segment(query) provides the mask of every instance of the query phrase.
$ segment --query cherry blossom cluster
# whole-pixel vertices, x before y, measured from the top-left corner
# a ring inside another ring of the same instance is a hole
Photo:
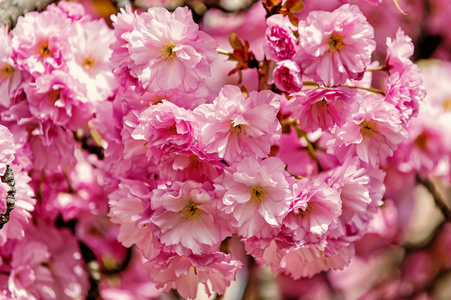
[[[86,297],[92,289],[92,275],[88,270],[94,256],[106,277],[96,282],[104,299],[147,299],[175,289],[181,297],[195,299],[203,286],[208,296],[222,295],[248,263],[246,254],[281,277],[309,278],[323,271],[345,269],[356,254],[356,244],[370,234],[380,234],[391,222],[383,218],[398,194],[389,179],[398,174],[438,176],[449,180],[451,143],[447,137],[450,100],[442,97],[444,83],[426,82],[432,86],[427,102],[421,69],[411,61],[415,45],[401,28],[381,44],[375,39],[375,30],[358,6],[344,2],[330,10],[313,9],[306,4],[303,15],[270,8],[265,0],[257,9],[267,8],[259,43],[241,42],[239,32],[229,39],[234,52],[225,51],[222,33],[196,24],[189,7],[178,7],[172,12],[159,6],[136,12],[129,5],[111,17],[111,29],[104,20],[93,20],[79,3],[62,1],[41,12],[31,12],[20,18],[12,30],[2,26],[0,44],[0,113],[0,176],[11,165],[16,181],[16,206],[0,234],[0,299],[70,299]],[[443,72],[442,78],[450,78],[450,66],[434,65],[424,72]],[[234,68],[243,72],[243,82],[224,75]],[[371,60],[377,45],[385,50],[382,61]],[[10,186],[0,183],[0,197],[5,200]],[[6,212],[6,202],[1,201],[0,213]],[[126,270],[119,270],[122,261],[128,262]],[[362,1],[375,5],[381,1]]]

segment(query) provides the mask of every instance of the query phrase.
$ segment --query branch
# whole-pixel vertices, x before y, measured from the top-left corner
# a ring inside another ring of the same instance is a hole
[[[24,15],[30,11],[41,11],[45,9],[49,5],[57,1],[55,0],[5,0],[0,3],[0,24],[6,24],[9,28],[13,28],[16,24],[19,17]]]
[[[101,279],[101,275],[100,268],[99,264],[93,251],[83,242],[79,241],[79,245],[83,259],[86,264],[89,277],[90,287],[88,294],[86,298],[88,300],[95,300],[100,299],[100,294],[99,283]]]
[[[416,177],[416,181],[424,186],[430,193],[433,197],[436,204],[440,209],[441,210],[443,215],[447,221],[451,221],[451,211],[449,207],[447,206],[446,202],[433,183],[430,179],[424,178],[421,175],[417,174]]]
[[[129,248],[127,248],[127,250],[126,255],[124,259],[121,263],[121,264],[111,269],[104,268],[101,270],[103,274],[108,275],[112,275],[117,274],[125,270],[128,266],[132,258],[133,250],[133,246]]]
[[[2,229],[5,223],[6,224],[10,219],[10,214],[13,209],[14,209],[15,205],[15,195],[16,191],[15,186],[15,181],[13,173],[9,165],[7,165],[7,168],[4,175],[1,177],[1,181],[9,185],[10,189],[6,198],[6,200],[7,208],[5,213],[1,215],[0,220],[0,229]]]

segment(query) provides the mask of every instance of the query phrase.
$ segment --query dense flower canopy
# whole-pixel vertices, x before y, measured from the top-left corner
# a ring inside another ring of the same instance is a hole
[[[92,1],[77,2],[63,1],[19,17],[13,27],[0,27],[0,299],[165,299],[170,296],[187,299],[240,299],[273,291],[281,299],[374,299],[433,299],[440,291],[439,279],[449,272],[451,210],[437,187],[450,185],[451,141],[449,133],[451,102],[451,62],[451,40],[440,29],[450,21],[431,9],[425,12],[418,1],[342,0],[320,1],[261,1],[249,6],[217,1],[190,1],[188,6],[179,7],[179,1],[146,1],[113,9],[102,19]],[[430,6],[451,10],[446,0],[433,0]],[[426,191],[416,187],[422,184],[434,199],[420,197]],[[443,60],[412,60],[432,56]],[[439,39],[431,51],[433,37]],[[385,24],[379,15],[388,16]],[[417,234],[420,228],[429,232]]]

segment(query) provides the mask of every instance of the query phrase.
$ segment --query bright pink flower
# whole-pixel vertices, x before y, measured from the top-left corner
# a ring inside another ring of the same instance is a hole
[[[374,31],[372,27],[356,5],[345,4],[332,12],[320,11],[311,11],[305,21],[299,21],[299,48],[296,56],[296,60],[301,66],[303,73],[311,77],[317,82],[330,86],[342,84],[348,79],[355,79],[359,78],[371,61],[371,54],[375,50]]]
[[[211,184],[202,184],[189,180],[185,182],[175,182],[170,186],[163,189],[157,189],[153,190],[151,198],[151,207],[154,211],[150,218],[150,222],[155,225],[154,233],[165,246],[167,250],[174,251],[180,255],[198,255],[218,249],[220,242],[230,234],[226,221],[222,219],[212,205],[213,192]]]
[[[314,131],[320,128],[324,131],[330,129],[336,125],[341,126],[344,124],[351,113],[351,105],[356,104],[358,95],[355,91],[347,87],[327,88],[319,88],[305,91],[294,94],[292,99],[287,104],[287,108],[293,112],[292,116],[299,120],[301,128],[310,132]]]
[[[275,68],[273,71],[273,76],[276,87],[283,91],[290,93],[294,93],[299,91],[302,89],[303,85],[301,70],[299,66],[296,62],[289,60],[285,60],[277,63]]]
[[[398,144],[407,139],[407,133],[401,123],[400,114],[392,104],[385,102],[382,96],[374,94],[365,94],[363,98],[360,102],[360,106],[356,106],[348,122],[341,127],[336,127],[333,132],[337,139],[328,142],[329,147],[333,145],[350,147],[347,154],[355,153],[363,161],[373,166],[377,166],[388,157],[393,155],[393,151],[397,149]]]
[[[158,162],[163,154],[170,150],[183,149],[187,149],[193,144],[195,136],[195,130],[194,128],[195,120],[191,112],[175,105],[167,101],[155,105],[151,106],[140,114],[139,119],[139,124],[133,132],[132,137],[136,140],[142,140],[146,142],[147,156],[153,161]]]
[[[199,82],[210,76],[210,64],[217,55],[216,48],[218,43],[207,34],[198,30],[198,26],[192,19],[191,11],[186,7],[179,7],[172,13],[161,7],[154,7],[139,15],[134,30],[126,34],[122,34],[121,38],[125,40],[131,60],[130,69],[131,75],[138,79],[142,88],[151,92],[173,89],[178,89],[184,91],[191,91],[197,88]],[[133,18],[127,18],[133,22]]]
[[[30,12],[18,20],[17,25],[13,28],[12,49],[12,57],[20,69],[25,70],[35,77],[54,70],[63,68],[66,62],[68,54],[70,50],[66,35],[67,29],[71,22],[62,14],[45,11],[41,13],[35,12]]]
[[[420,105],[423,101],[426,95],[426,91],[423,85],[422,75],[417,65],[411,63],[402,70],[402,73],[394,72],[387,78],[385,83],[386,87],[386,101],[396,106],[396,107],[401,114],[401,118],[403,122],[409,121],[412,117],[416,117],[418,114]]]
[[[282,223],[292,231],[293,238],[299,246],[312,243],[318,243],[317,239],[324,239],[331,230],[337,226],[337,220],[341,213],[342,202],[339,194],[336,189],[332,188],[322,179],[318,178],[314,179],[304,179],[297,181],[294,185],[294,199],[291,204],[289,213]]]
[[[229,214],[233,217],[231,225],[235,227],[240,235],[247,238],[254,237],[260,238],[269,236],[279,231],[283,219],[286,215],[288,211],[292,194],[284,169],[286,165],[279,159],[274,157],[270,157],[262,161],[247,157],[234,166],[226,169],[224,175],[215,180],[215,187],[218,194],[222,199],[218,207],[227,214]]]
[[[281,127],[277,117],[277,113],[279,109],[280,103],[275,94],[269,91],[251,92],[246,99],[238,87],[226,85],[221,90],[218,97],[214,100],[212,104],[202,104],[193,111],[199,123],[200,131],[199,141],[204,145],[207,152],[216,152],[229,163],[231,163],[245,156],[250,156],[258,158],[268,156],[271,146],[280,139]]]
[[[296,38],[293,32],[297,29],[289,20],[288,16],[284,16],[280,14],[275,14],[266,19],[267,28],[265,33],[266,41],[263,45],[264,50],[267,57],[268,58],[277,62],[284,60],[287,60],[293,57],[297,50]]]
[[[94,112],[86,103],[86,97],[83,93],[85,86],[76,81],[66,73],[55,69],[52,73],[38,77],[35,82],[26,86],[25,91],[29,105],[29,108],[32,115],[42,122],[50,121],[56,125],[65,127],[72,130],[77,130],[78,128],[85,127],[92,116]]]
[[[221,295],[224,294],[225,290],[235,278],[236,271],[244,265],[240,261],[232,260],[230,255],[219,252],[210,253],[199,256],[191,256],[187,257],[175,255],[171,253],[163,252],[156,258],[149,261],[146,265],[149,269],[152,281],[156,283],[157,288],[162,288],[167,292],[171,289],[176,289],[181,296],[185,299],[196,299],[199,283],[204,285],[208,296],[211,296],[210,286],[207,282],[211,283],[211,290]]]

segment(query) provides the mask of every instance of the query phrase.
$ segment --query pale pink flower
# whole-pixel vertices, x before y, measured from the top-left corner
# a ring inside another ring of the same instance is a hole
[[[3,95],[0,100],[0,105],[6,108],[10,106],[13,99],[17,97],[21,90],[21,87],[28,77],[25,72],[17,69],[17,66],[14,61],[11,57],[12,52],[11,47],[11,40],[12,38],[8,31],[8,27],[4,24],[0,29],[0,94]]]
[[[104,20],[97,20],[89,22],[76,22],[71,25],[68,31],[68,41],[71,51],[67,58],[67,69],[70,75],[81,83],[86,86],[86,97],[89,102],[96,102],[104,100],[113,95],[116,85],[116,81],[108,62],[113,51],[108,47],[114,40],[114,35],[112,30],[110,30]]]
[[[280,103],[276,95],[269,91],[251,92],[246,99],[237,86],[226,85],[221,90],[217,98],[210,104],[204,104],[197,107],[194,112],[199,124],[200,130],[199,142],[204,145],[207,152],[217,152],[220,158],[224,158],[229,164],[243,157],[248,156],[259,158],[267,156],[270,150],[270,147],[280,139],[281,131],[281,127],[277,117],[277,113],[279,109]]]
[[[71,1],[60,1],[57,6],[53,3],[45,9],[53,14],[61,14],[72,20],[74,22],[86,22],[91,20],[92,18],[90,14],[86,12],[85,8],[84,8],[83,4],[77,2]]]
[[[187,149],[193,144],[195,136],[195,120],[191,112],[175,105],[167,101],[151,106],[140,114],[139,119],[139,124],[132,133],[133,139],[145,141],[147,150],[147,156],[153,161],[158,162],[163,154],[170,150],[183,149]]]
[[[185,299],[189,298],[194,300],[197,296],[198,288],[200,283],[205,287],[206,293],[210,298],[211,292],[215,292],[221,295],[224,294],[225,290],[235,278],[237,269],[241,269],[243,265],[240,261],[232,260],[231,255],[220,252],[215,252],[206,254],[199,256],[190,256],[188,257],[175,255],[172,253],[163,252],[156,258],[145,264],[149,269],[152,281],[156,283],[156,288],[162,288],[167,292],[171,289],[176,289],[179,294]]]
[[[275,14],[266,19],[266,24],[267,26],[265,34],[266,40],[263,44],[263,48],[265,52],[266,57],[277,62],[289,59],[293,57],[297,50],[296,38],[293,32],[297,30],[296,26],[291,23],[288,17],[281,14]]]
[[[175,251],[178,255],[189,255],[193,254],[198,255],[218,249],[220,242],[229,235],[231,235],[226,221],[219,216],[216,210],[212,205],[213,190],[211,184],[203,184],[190,180],[183,182],[175,182],[163,189],[154,189],[151,196],[151,207],[154,211],[150,218],[150,222],[155,225],[154,231],[156,235],[167,250]]]
[[[409,121],[412,117],[416,117],[418,114],[420,106],[426,95],[426,91],[423,85],[422,75],[417,65],[412,63],[405,66],[401,73],[395,71],[387,78],[385,83],[386,97],[385,96],[386,101],[396,106],[396,107],[401,114],[401,118],[403,122]]]
[[[293,97],[287,104],[287,108],[292,112],[292,116],[299,120],[302,129],[311,132],[320,128],[324,131],[330,129],[336,125],[341,126],[344,124],[351,113],[351,104],[357,105],[357,99],[358,95],[355,91],[347,87],[327,88],[318,88],[297,93],[292,95]]]
[[[197,88],[199,82],[210,76],[210,64],[217,55],[216,49],[217,43],[210,35],[198,30],[198,26],[192,19],[191,11],[186,7],[179,7],[172,13],[161,7],[154,7],[139,15],[134,30],[120,36],[125,40],[131,60],[129,67],[131,75],[139,80],[140,87],[151,92],[173,89],[178,89],[184,91],[191,91]],[[133,18],[127,18],[134,22]]]
[[[222,201],[218,203],[218,208],[233,217],[231,225],[235,227],[238,233],[245,238],[255,237],[260,238],[269,236],[277,233],[280,229],[282,222],[288,211],[292,195],[290,185],[285,176],[287,176],[284,170],[285,165],[279,158],[271,157],[261,161],[247,156],[234,166],[226,169],[224,175],[215,180],[215,188]]]
[[[363,161],[377,167],[380,163],[384,163],[387,157],[392,156],[398,145],[407,138],[407,132],[403,127],[401,121],[400,114],[392,104],[385,102],[382,96],[374,94],[365,94],[359,104],[354,110],[348,122],[341,127],[335,127],[334,133],[336,138],[328,143],[329,147],[334,145],[339,147],[344,146],[349,147],[348,152],[350,155],[354,153]]]
[[[301,179],[294,184],[294,198],[291,204],[289,213],[282,223],[292,231],[293,238],[299,246],[303,245],[307,245],[311,243],[317,244],[319,239],[324,239],[329,232],[337,226],[337,221],[342,212],[341,209],[342,203],[340,195],[336,189],[331,187],[321,178],[313,179]]]
[[[72,22],[62,14],[45,11],[41,13],[35,12],[28,12],[25,16],[20,18],[13,30],[12,45],[12,57],[19,68],[28,72],[35,77],[52,71],[56,69],[62,69],[65,65],[70,48],[68,43],[66,34],[68,27]]]
[[[302,89],[303,85],[301,70],[298,64],[291,60],[285,60],[277,63],[275,69],[273,70],[273,74],[274,82],[277,88],[283,91],[290,93],[294,93],[299,91]]]
[[[386,63],[390,74],[397,72],[401,75],[407,67],[413,64],[410,58],[414,52],[414,46],[410,37],[406,35],[402,29],[398,28],[396,35],[394,39],[387,37],[386,42],[387,48]]]
[[[378,206],[382,204],[382,197],[385,191],[385,187],[383,183],[385,173],[381,170],[367,166],[365,168],[357,157],[349,157],[343,164],[323,175],[330,186],[339,192],[342,203],[342,212],[338,219],[338,227],[329,236],[348,242],[359,240],[366,232],[367,228],[369,222],[376,212]]]
[[[299,21],[299,47],[295,59],[301,66],[303,73],[309,76],[318,83],[323,83],[328,86],[335,86],[343,83],[348,79],[355,79],[359,78],[371,61],[371,54],[375,49],[374,32],[373,27],[369,24],[364,16],[356,5],[346,4],[331,12],[321,11],[313,11],[308,14],[306,21]]]
[[[322,271],[327,271],[331,269],[335,270],[340,269],[340,270],[349,265],[351,258],[355,255],[354,245],[344,246],[338,242],[328,242],[328,247],[325,252],[319,249],[314,246],[305,248],[301,247],[297,248],[292,248],[286,251],[281,259],[279,273],[289,274],[295,280],[305,277],[309,278]],[[333,253],[327,253],[329,249]]]
[[[423,105],[418,118],[415,118],[410,121],[407,128],[408,133],[408,137],[404,142],[399,145],[399,149],[394,154],[392,161],[401,172],[412,172],[412,171],[439,176],[448,175],[450,170],[449,165],[451,157],[451,139],[449,138],[450,122],[449,116],[441,116],[438,110],[433,108],[428,105]]]

